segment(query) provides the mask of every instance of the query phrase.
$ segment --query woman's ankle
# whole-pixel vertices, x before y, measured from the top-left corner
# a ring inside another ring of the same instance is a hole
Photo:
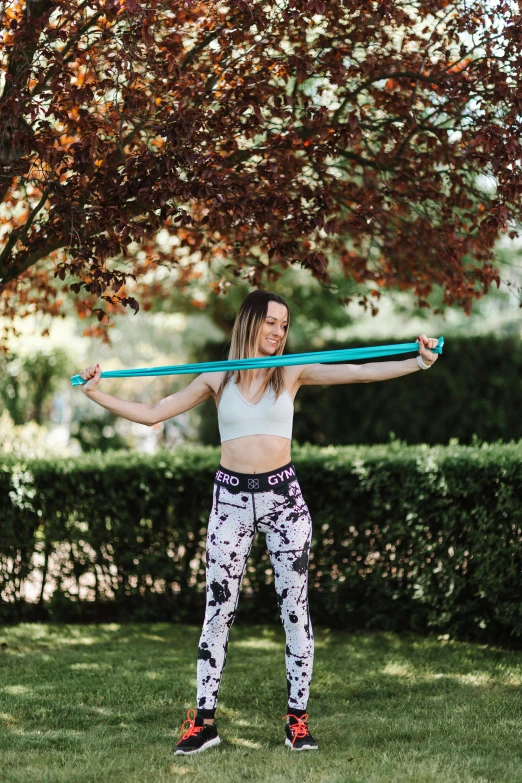
[[[215,722],[215,709],[211,709],[197,708],[197,716],[199,720],[203,720],[204,724],[211,725]]]

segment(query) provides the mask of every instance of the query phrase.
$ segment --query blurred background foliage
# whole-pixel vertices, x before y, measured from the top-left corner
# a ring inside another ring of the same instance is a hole
[[[445,335],[445,353],[431,373],[420,373],[383,384],[328,387],[302,387],[295,402],[294,437],[300,443],[326,444],[381,443],[396,438],[408,443],[447,443],[451,438],[466,444],[475,440],[508,440],[522,437],[522,427],[517,411],[521,389],[522,357],[519,295],[522,263],[522,248],[505,239],[496,250],[503,284],[476,303],[471,315],[441,307],[441,293],[435,289],[430,298],[431,309],[415,307],[413,296],[400,291],[375,291],[376,315],[360,306],[360,296],[340,274],[333,272],[331,286],[323,287],[304,270],[293,268],[285,271],[269,288],[286,298],[292,311],[287,353],[414,340],[421,331],[432,336]],[[121,316],[110,330],[111,344],[107,345],[89,337],[89,329],[73,314],[52,320],[40,315],[16,324],[22,335],[11,340],[10,353],[0,358],[0,453],[19,453],[33,456],[78,454],[96,449],[123,448],[150,451],[184,442],[219,443],[215,402],[208,402],[152,429],[114,416],[85,397],[78,387],[71,387],[69,376],[98,361],[104,370],[226,359],[233,320],[250,287],[231,280],[227,294],[215,294],[204,267],[179,289],[174,278],[168,297],[157,298],[151,311]],[[101,389],[120,398],[153,402],[186,386],[194,376],[104,379]]]
[[[0,399],[15,425],[22,425],[25,421],[33,420],[40,425],[52,414],[50,408],[53,394],[63,383],[63,379],[72,368],[71,358],[64,348],[58,346],[52,350],[48,346],[24,355],[20,355],[14,352],[7,356],[0,354]]]

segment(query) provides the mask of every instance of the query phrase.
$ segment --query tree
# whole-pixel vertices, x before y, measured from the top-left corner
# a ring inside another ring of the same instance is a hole
[[[63,349],[55,348],[52,352],[37,350],[25,355],[6,353],[0,357],[0,412],[4,405],[15,425],[21,425],[32,419],[39,425],[44,424],[44,409],[65,376],[72,371],[70,357]]]
[[[500,231],[515,235],[520,217],[522,17],[512,3],[501,0],[483,4],[469,0],[328,0],[216,0],[206,3],[189,0],[11,0],[4,4],[3,90],[0,101],[0,190],[1,194],[0,315],[11,317],[37,311],[58,315],[71,290],[80,317],[98,317],[90,331],[106,340],[112,314],[145,307],[174,284],[181,288],[206,264],[214,292],[222,295],[238,277],[257,287],[275,282],[282,271],[298,263],[326,286],[335,265],[342,269],[346,280],[374,304],[386,286],[412,291],[424,307],[434,286],[442,287],[444,305],[456,305],[466,310],[499,279],[493,248]],[[155,240],[160,230],[176,243],[166,248]]]

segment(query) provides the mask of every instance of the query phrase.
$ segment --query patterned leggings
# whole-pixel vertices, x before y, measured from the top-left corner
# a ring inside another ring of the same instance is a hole
[[[198,714],[213,718],[227,653],[229,632],[235,616],[243,574],[252,545],[258,531],[265,533],[267,546],[274,573],[277,601],[286,636],[285,654],[289,708],[306,710],[313,667],[314,641],[308,606],[308,566],[312,528],[310,515],[295,474],[295,467],[290,463],[276,472],[264,474],[242,474],[220,468],[217,473],[208,528],[206,556],[206,612],[198,650],[197,673],[197,698]]]

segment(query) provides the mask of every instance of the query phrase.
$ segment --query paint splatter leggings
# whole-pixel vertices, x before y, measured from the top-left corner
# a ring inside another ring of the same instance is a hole
[[[285,481],[289,472],[295,476],[292,463],[275,474],[241,474],[219,468],[214,486],[213,504],[208,527],[206,558],[206,611],[198,650],[197,673],[197,712],[205,717],[214,716],[221,679],[226,660],[229,634],[236,612],[241,584],[248,556],[258,531],[264,533],[273,570],[277,601],[286,636],[285,657],[289,708],[306,710],[313,667],[314,641],[308,606],[308,566],[312,529],[310,515],[297,480]],[[239,476],[240,486],[250,486],[246,492],[237,486],[228,487]]]

